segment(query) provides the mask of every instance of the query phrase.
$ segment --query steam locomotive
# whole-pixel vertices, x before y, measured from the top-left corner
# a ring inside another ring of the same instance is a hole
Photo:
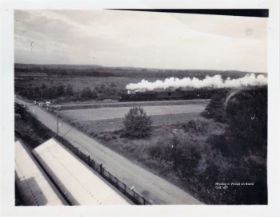
[[[120,101],[144,101],[165,100],[177,100],[198,99],[209,99],[214,95],[219,93],[225,91],[225,89],[204,88],[203,88],[199,89],[192,89],[184,90],[180,89],[172,90],[156,90],[152,91],[136,92],[132,92],[130,91],[121,95]]]

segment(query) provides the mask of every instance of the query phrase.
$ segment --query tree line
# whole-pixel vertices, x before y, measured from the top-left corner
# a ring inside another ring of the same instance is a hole
[[[79,100],[84,101],[82,100],[101,99],[110,98],[114,99],[121,95],[121,91],[114,82],[107,85],[102,84],[93,88],[87,87],[78,90],[74,90],[71,84],[66,85],[62,84],[59,84],[55,86],[47,86],[46,84],[42,84],[41,86],[25,88],[16,87],[15,92],[20,95],[29,99],[34,100],[51,100],[56,99]]]

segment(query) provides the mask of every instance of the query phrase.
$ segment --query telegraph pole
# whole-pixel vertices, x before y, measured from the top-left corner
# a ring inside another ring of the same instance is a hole
[[[56,135],[59,136],[59,114],[60,108],[59,106],[56,114],[57,124],[57,126]]]

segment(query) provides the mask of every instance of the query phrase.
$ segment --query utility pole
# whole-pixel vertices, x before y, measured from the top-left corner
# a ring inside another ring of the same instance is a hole
[[[59,133],[59,127],[58,114],[58,110],[56,116],[57,122],[57,126],[56,133],[57,137]]]
[[[57,126],[56,135],[59,136],[59,116],[60,108],[59,106],[56,114],[57,122]]]

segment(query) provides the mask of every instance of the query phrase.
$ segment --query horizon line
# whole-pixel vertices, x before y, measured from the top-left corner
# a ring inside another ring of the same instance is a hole
[[[145,67],[131,66],[109,66],[90,64],[76,64],[58,63],[60,64],[50,63],[46,64],[40,63],[21,63],[15,62],[14,65],[18,64],[25,65],[43,65],[48,66],[46,65],[53,66],[87,66],[91,67],[110,68],[128,68],[139,69],[156,70],[160,70],[162,71],[167,70],[186,71],[211,71],[226,72],[230,72],[228,71],[235,72],[239,72],[256,73],[267,74],[267,72],[261,71],[255,72],[257,71],[251,71],[232,69],[227,69],[223,70],[219,69],[190,69],[192,68],[186,69],[167,68],[166,69],[162,68]]]

